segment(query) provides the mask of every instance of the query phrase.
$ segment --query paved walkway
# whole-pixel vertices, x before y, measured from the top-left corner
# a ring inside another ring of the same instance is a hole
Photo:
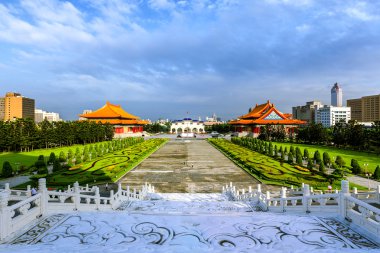
[[[16,186],[27,182],[30,181],[29,178],[31,176],[17,176],[15,177],[9,178],[1,180],[0,181],[0,188],[4,188],[5,183],[9,183],[11,188]]]
[[[223,186],[231,182],[240,189],[244,188],[248,190],[248,186],[256,187],[259,182],[243,170],[237,166],[212,146],[206,140],[171,140],[159,150],[148,158],[135,169],[127,174],[121,181],[123,185],[127,184],[133,187],[141,186],[144,182],[148,182],[155,186],[157,192],[165,193],[172,192],[204,193],[221,192]],[[262,190],[268,189],[265,185]],[[269,188],[274,191],[274,186]]]
[[[380,182],[374,180],[361,177],[354,175],[347,177],[348,181],[356,184],[359,185],[370,188],[371,189],[376,189],[379,184],[380,186]]]

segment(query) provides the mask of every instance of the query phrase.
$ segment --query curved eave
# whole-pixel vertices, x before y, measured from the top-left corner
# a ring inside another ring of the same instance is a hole
[[[276,125],[303,125],[307,123],[308,122],[297,120],[239,120],[235,121],[231,121],[227,123],[229,124],[234,125]]]
[[[100,122],[104,124],[108,123],[112,125],[145,125],[149,124],[149,122],[144,120],[132,120],[114,119],[89,119],[89,120],[97,122]]]

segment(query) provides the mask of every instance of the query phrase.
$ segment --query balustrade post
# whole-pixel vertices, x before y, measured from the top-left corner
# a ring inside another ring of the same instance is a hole
[[[87,193],[89,190],[89,186],[90,185],[86,184],[86,189]]]
[[[9,193],[5,191],[1,192],[0,193],[0,240],[2,240],[6,238],[11,231],[11,219],[10,214],[8,209]]]
[[[130,188],[128,184],[127,186],[127,200],[131,199],[130,198]]]
[[[41,208],[41,214],[43,215],[47,212],[48,204],[48,198],[46,184],[46,179],[44,178],[40,178],[38,181],[38,192],[41,193],[41,200],[40,204]]]
[[[260,192],[262,191],[261,184],[258,184],[257,187],[257,192],[261,193]]]
[[[250,185],[248,190],[250,194],[252,191],[252,187]]]
[[[357,187],[353,187],[353,193],[354,197],[357,197],[358,192]]]
[[[339,206],[339,214],[343,220],[346,216],[346,197],[350,196],[349,187],[349,182],[346,180],[342,180],[341,183],[341,191],[339,195],[339,202],[338,200]]]
[[[266,202],[264,204],[266,205],[266,209],[268,212],[269,208],[269,202],[271,198],[270,192],[268,191],[266,191]]]
[[[99,187],[96,187],[95,190],[95,200],[96,208],[99,209],[100,205],[100,196]]]
[[[152,193],[155,193],[155,188],[156,187],[152,186]]]
[[[80,206],[81,202],[80,204],[80,193],[79,184],[80,183],[76,182],[73,184],[74,192],[74,200],[75,210],[79,210]]]
[[[9,183],[5,183],[5,186],[4,184],[5,189],[4,190],[9,193],[10,193],[10,184]]]
[[[120,182],[118,184],[118,191],[120,194],[122,190],[122,186]]]
[[[133,190],[133,198],[136,199],[137,197],[137,192],[135,187]]]
[[[282,186],[281,193],[281,199],[282,211],[285,212],[285,207],[287,206],[286,193],[287,188],[283,187]]]
[[[378,204],[380,201],[380,183],[379,185],[377,185],[376,191],[377,199]]]
[[[303,207],[304,212],[308,213],[310,212],[309,207],[310,188],[308,184],[303,184],[303,197],[302,201]]]
[[[27,185],[27,194],[26,192],[28,198],[29,197],[31,196],[31,186],[29,185]]]

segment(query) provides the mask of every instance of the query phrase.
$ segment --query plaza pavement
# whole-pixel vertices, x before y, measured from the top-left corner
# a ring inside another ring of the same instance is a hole
[[[248,189],[248,186],[256,187],[259,182],[254,178],[232,162],[205,140],[194,139],[190,140],[180,139],[171,139],[170,141],[144,161],[137,167],[119,181],[124,185],[129,185],[132,187],[138,187],[145,182],[152,184],[158,192],[166,193],[173,192],[205,193],[221,192],[223,186],[231,182],[240,189]],[[274,190],[275,187],[262,185],[263,191],[268,190]]]

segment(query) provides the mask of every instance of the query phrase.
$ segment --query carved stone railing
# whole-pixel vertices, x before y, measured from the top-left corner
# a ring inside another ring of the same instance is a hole
[[[5,189],[0,190],[0,242],[11,234],[24,227],[37,218],[48,213],[80,211],[94,211],[99,210],[104,211],[117,209],[125,201],[136,201],[149,198],[149,193],[154,193],[154,187],[146,183],[139,190],[135,189],[131,191],[128,187],[123,190],[121,184],[118,184],[118,189],[116,193],[111,189],[109,197],[101,197],[97,186],[91,187],[80,187],[77,181],[72,187],[69,186],[67,190],[63,192],[59,191],[51,191],[46,189],[46,179],[42,178],[38,180],[38,193],[32,197],[29,185],[26,191],[14,190],[9,189],[9,185],[6,185]]]
[[[380,186],[379,184],[375,190],[375,191],[362,192],[358,192],[356,187],[353,188],[353,193],[350,195],[355,198],[363,201],[367,203],[380,203]]]
[[[378,238],[380,238],[380,209],[366,203],[348,195],[345,199],[345,217],[354,224],[365,230],[370,232]]]
[[[4,239],[9,235],[24,227],[27,223],[28,224],[43,214],[42,205],[42,194],[40,193],[27,199],[20,201],[13,205],[8,206],[9,196],[8,192],[4,191],[0,193],[0,240]]]

